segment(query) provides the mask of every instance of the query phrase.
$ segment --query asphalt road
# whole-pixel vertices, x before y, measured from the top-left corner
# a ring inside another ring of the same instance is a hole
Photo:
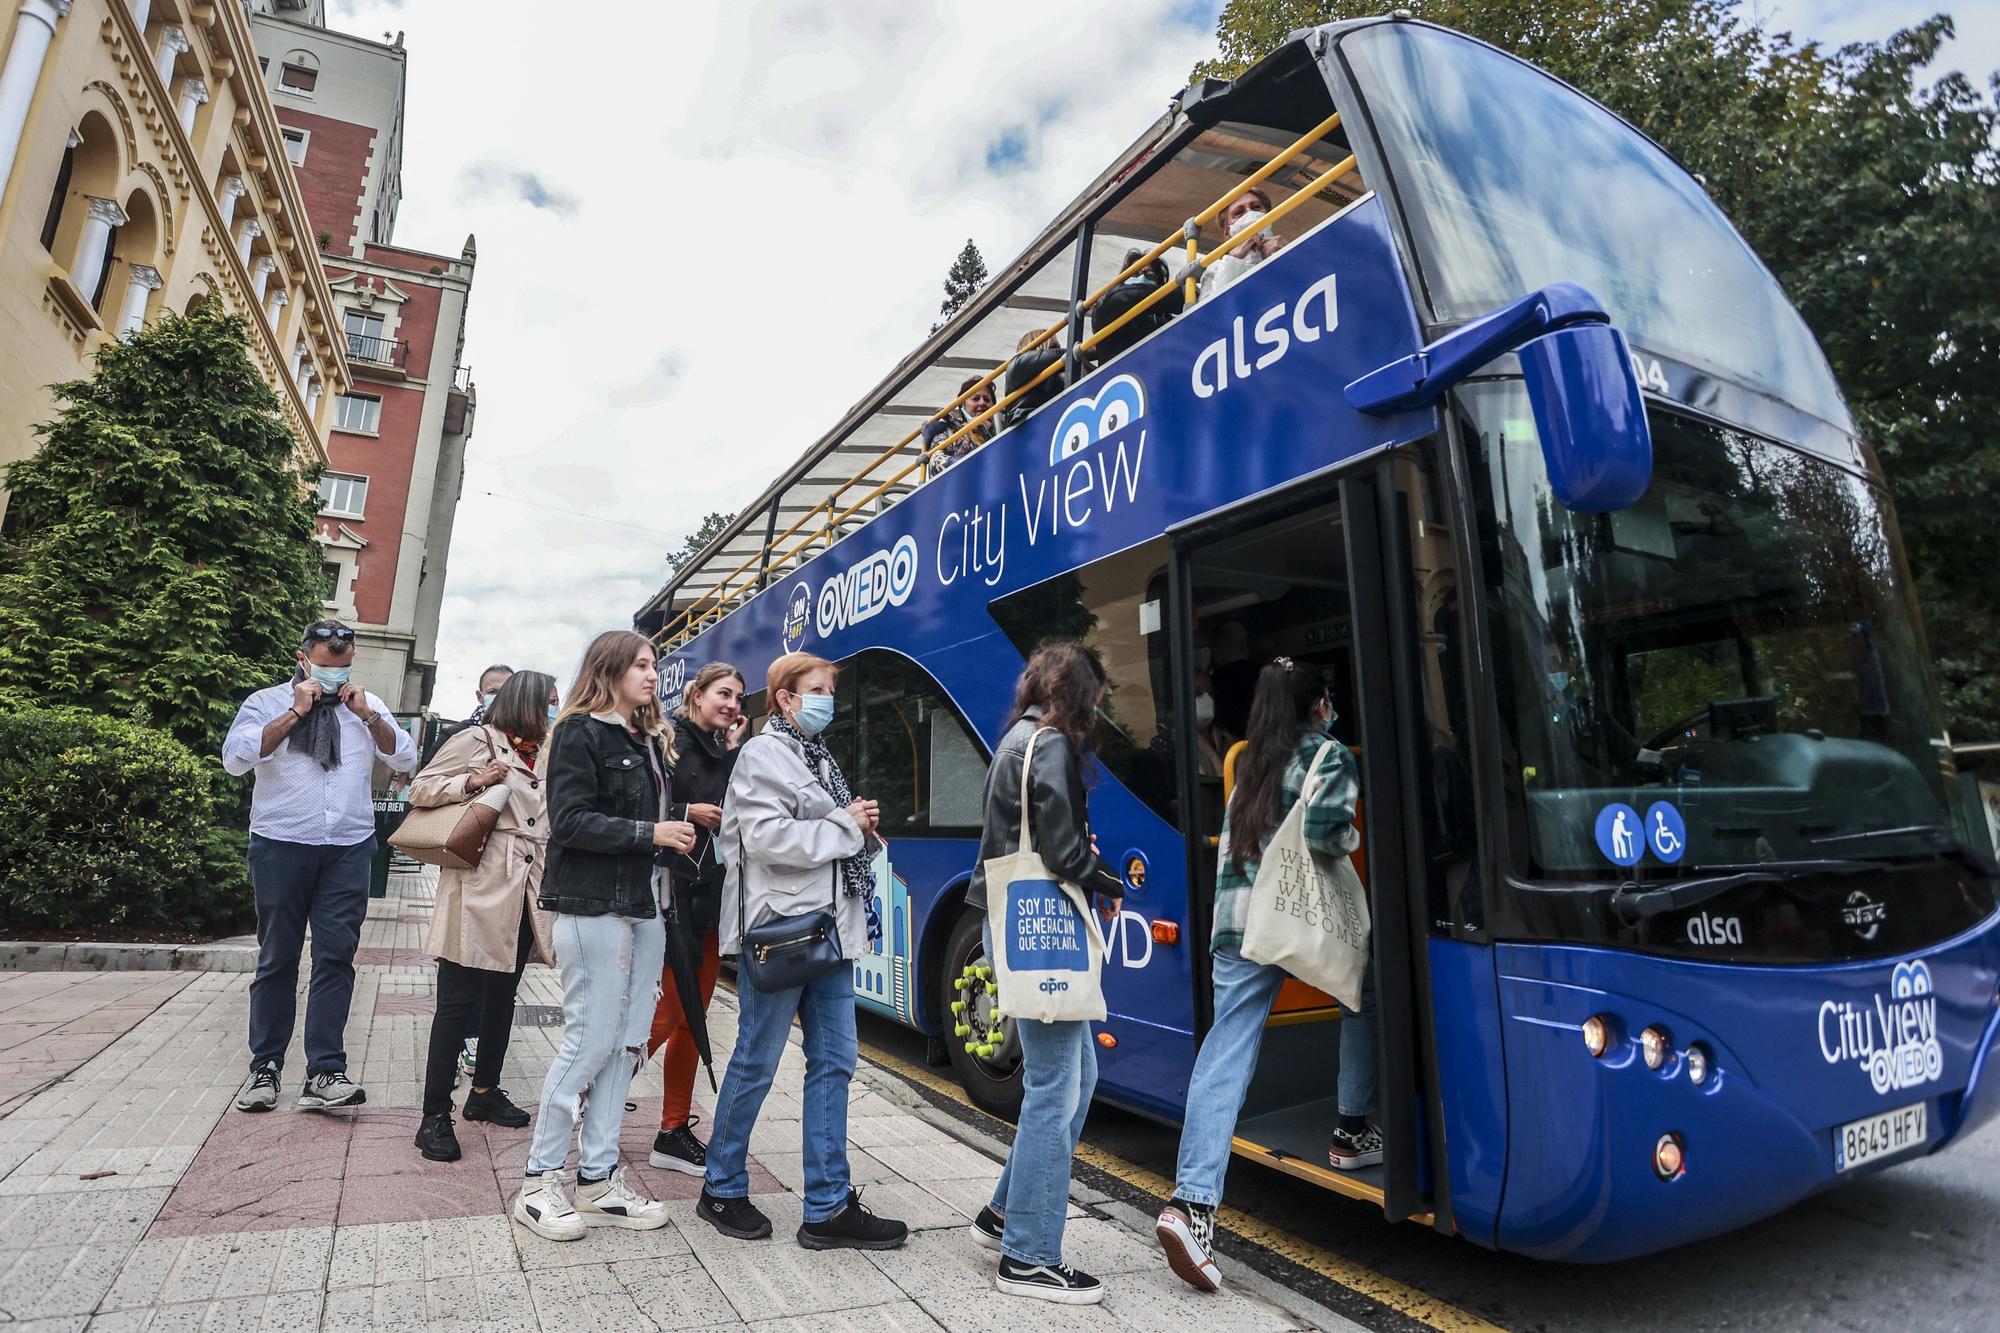
[[[1940,1155],[1908,1163],[1817,1197],[1756,1226],[1640,1260],[1609,1266],[1558,1265],[1492,1252],[1413,1224],[1387,1225],[1377,1210],[1240,1160],[1228,1182],[1229,1202],[1309,1243],[1519,1333],[1598,1333],[1602,1330],[1850,1330],[1856,1333],[1914,1333],[1918,1330],[2000,1331],[2000,1125]],[[1178,1140],[1177,1130],[1100,1105],[1086,1128],[1086,1141],[1137,1166],[1172,1177]],[[911,1063],[922,1063],[922,1039],[890,1022],[862,1015],[861,1040]]]

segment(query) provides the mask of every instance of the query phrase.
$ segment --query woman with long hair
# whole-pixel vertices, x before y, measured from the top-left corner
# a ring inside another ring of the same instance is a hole
[[[1023,768],[1033,739],[1027,817],[1035,849],[1051,873],[1116,909],[1124,884],[1098,854],[1087,820],[1084,765],[1108,683],[1099,657],[1076,641],[1057,641],[1037,648],[1019,679],[1007,729],[995,751],[986,783],[981,845],[966,903],[989,914],[983,938],[987,957],[995,955],[991,914],[1005,905],[989,899],[984,863],[1018,851],[1023,818],[1021,803]],[[1086,1021],[1041,1022],[1016,1019],[1013,1026],[1022,1050],[1024,1093],[1014,1144],[991,1201],[972,1223],[974,1240],[1001,1255],[996,1287],[1001,1292],[1069,1304],[1096,1304],[1104,1295],[1101,1281],[1061,1262],[1072,1162],[1098,1077],[1094,1043]]]
[[[548,806],[549,847],[539,904],[556,915],[552,937],[564,988],[564,1036],[545,1081],[524,1184],[513,1208],[514,1219],[548,1240],[576,1240],[592,1225],[652,1230],[667,1223],[667,1208],[629,1186],[619,1162],[619,1133],[626,1092],[644,1053],[665,952],[655,861],[660,849],[684,852],[694,845],[693,825],[669,817],[674,750],[660,715],[654,648],[644,636],[625,630],[602,633],[591,643],[541,756]],[[573,1130],[581,1117],[580,1154],[573,1201],[563,1175]]]
[[[518,1129],[530,1119],[497,1085],[511,1035],[515,991],[527,962],[553,963],[549,915],[537,908],[547,836],[546,806],[535,765],[556,709],[557,693],[552,676],[525,670],[511,676],[483,708],[482,721],[460,729],[444,742],[412,783],[409,799],[418,808],[461,804],[493,787],[505,787],[509,798],[475,868],[441,870],[426,952],[437,959],[436,1005],[429,1042],[421,1125],[414,1142],[425,1159],[454,1162],[462,1156],[451,1115],[454,1076],[469,1015],[479,1014],[478,1046],[463,1118]]]
[[[1225,814],[1220,844],[1211,945],[1214,1021],[1200,1048],[1187,1098],[1174,1195],[1158,1219],[1156,1231],[1175,1273],[1202,1291],[1218,1291],[1222,1279],[1213,1258],[1214,1214],[1219,1205],[1235,1127],[1256,1063],[1265,1024],[1286,975],[1281,969],[1248,961],[1240,952],[1250,892],[1271,837],[1301,798],[1310,775],[1319,782],[1304,815],[1305,840],[1313,852],[1344,857],[1360,845],[1354,819],[1359,793],[1354,757],[1328,730],[1336,714],[1326,684],[1314,669],[1279,656],[1258,674],[1248,721],[1248,749],[1237,761],[1235,786]],[[1344,1013],[1340,1026],[1338,1118],[1330,1159],[1337,1168],[1352,1169],[1381,1159],[1381,1139],[1367,1122],[1376,1087],[1372,1005],[1358,1013]]]
[[[675,918],[695,946],[698,995],[705,1013],[719,974],[718,924],[724,867],[714,840],[721,825],[723,803],[744,730],[741,702],[746,686],[742,674],[727,662],[710,662],[687,685],[673,722],[678,761],[673,777],[675,812],[695,826],[697,839],[691,851],[668,855]],[[662,1051],[664,1086],[660,1127],[648,1160],[655,1167],[700,1176],[706,1171],[706,1147],[692,1131],[691,1101],[698,1056],[673,975],[664,971],[649,1040],[649,1052]]]
[[[766,671],[770,715],[763,732],[742,744],[728,786],[721,827],[725,873],[720,916],[720,950],[733,956],[743,952],[745,932],[778,919],[830,909],[843,959],[874,952],[881,938],[872,865],[879,814],[875,801],[855,797],[823,738],[835,715],[836,666],[824,659],[796,651],[777,658]],[[770,1236],[771,1221],[749,1201],[748,1143],[797,1016],[805,1061],[802,1101],[803,1222],[795,1238],[804,1249],[890,1249],[905,1243],[907,1225],[870,1214],[851,1182],[846,1140],[850,1087],[858,1056],[852,971],[840,965],[796,986],[760,990],[747,969],[739,969],[737,1038],[718,1098],[698,1214],[721,1233],[740,1240]]]

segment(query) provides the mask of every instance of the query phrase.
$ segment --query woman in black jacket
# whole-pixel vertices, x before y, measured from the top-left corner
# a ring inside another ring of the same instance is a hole
[[[674,723],[678,760],[673,776],[674,814],[696,826],[696,841],[692,850],[667,857],[674,903],[681,928],[693,942],[699,997],[705,1013],[721,968],[717,930],[724,866],[713,841],[720,826],[724,797],[744,731],[741,700],[746,688],[743,675],[727,662],[713,662],[702,668],[686,689]],[[647,1051],[662,1051],[664,1087],[660,1128],[648,1160],[652,1166],[696,1176],[706,1174],[706,1147],[692,1132],[691,1100],[698,1055],[672,974],[664,970]]]
[[[989,911],[984,948],[994,956],[993,930],[984,873],[987,860],[1019,851],[1022,769],[1031,738],[1036,738],[1029,777],[1030,824],[1035,847],[1050,872],[1115,910],[1123,894],[1123,882],[1100,858],[1088,825],[1082,764],[1107,686],[1105,670],[1095,654],[1072,640],[1038,647],[1019,679],[1010,726],[995,751],[987,781],[979,862],[967,893],[967,906]],[[1096,1304],[1104,1294],[1098,1279],[1062,1264],[1062,1244],[1070,1181],[1070,1166],[1093,1095],[1098,1069],[1088,1021],[1041,1022],[1014,1020],[1023,1058],[1024,1097],[1012,1150],[991,1202],[973,1222],[975,1241],[1002,1254],[996,1286],[1002,1292],[1070,1304]]]
[[[673,749],[662,733],[653,645],[634,631],[611,631],[595,638],[541,755],[550,836],[539,902],[557,915],[552,936],[564,987],[565,1033],[544,1085],[524,1183],[513,1209],[514,1219],[548,1240],[576,1240],[592,1225],[652,1230],[667,1223],[666,1207],[627,1185],[618,1152],[625,1093],[643,1056],[665,947],[654,869],[657,850],[686,851],[695,843],[693,825],[669,818]],[[579,1165],[573,1202],[561,1173],[579,1113],[582,1121]]]

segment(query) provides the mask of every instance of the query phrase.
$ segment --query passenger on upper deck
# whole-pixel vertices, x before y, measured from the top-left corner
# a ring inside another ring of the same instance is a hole
[[[1029,385],[1050,366],[1061,362],[1065,353],[1059,338],[1054,337],[1029,351],[1029,345],[1041,336],[1042,330],[1030,330],[1017,342],[1017,353],[1009,362],[1005,379],[1006,391],[1011,395]],[[1067,386],[1066,376],[1060,370],[1002,410],[1000,417],[1003,430],[1017,425],[1033,412],[1060,395]]]
[[[972,392],[962,405],[925,424],[922,436],[924,446],[928,450],[992,408],[996,400],[992,386],[985,385]],[[926,468],[926,478],[935,477],[997,433],[994,420],[989,418],[928,456]],[[985,376],[971,376],[961,384],[959,394],[964,395]]]
[[[1109,326],[1171,280],[1165,260],[1156,258],[1150,265],[1122,281],[1090,308],[1089,317],[1093,335]],[[1093,364],[1102,364],[1135,345],[1178,313],[1181,302],[1170,295],[1159,300],[1090,350]],[[1121,263],[1121,271],[1136,262],[1145,251],[1133,247],[1127,251]]]
[[[1205,300],[1238,281],[1260,263],[1276,254],[1286,242],[1267,228],[1210,265],[1201,277],[1199,299]],[[1222,216],[1225,237],[1233,237],[1241,230],[1262,228],[1262,219],[1271,209],[1270,200],[1261,189],[1253,188],[1231,203]]]

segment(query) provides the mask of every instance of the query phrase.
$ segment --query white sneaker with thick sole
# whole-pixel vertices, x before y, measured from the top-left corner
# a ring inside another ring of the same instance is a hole
[[[636,1230],[651,1230],[664,1226],[669,1219],[667,1205],[638,1193],[626,1181],[625,1168],[621,1165],[604,1181],[587,1184],[579,1182],[575,1192],[575,1207],[586,1227],[613,1227]]]
[[[515,1202],[512,1213],[513,1219],[541,1237],[554,1241],[574,1241],[583,1238],[587,1228],[582,1217],[570,1201],[562,1171],[549,1171],[541,1174],[533,1183],[524,1185]]]
[[[1027,1265],[1003,1255],[995,1283],[996,1289],[1003,1294],[1022,1296],[1062,1304],[1079,1305],[1098,1304],[1105,1295],[1102,1283],[1093,1276],[1065,1265]]]

